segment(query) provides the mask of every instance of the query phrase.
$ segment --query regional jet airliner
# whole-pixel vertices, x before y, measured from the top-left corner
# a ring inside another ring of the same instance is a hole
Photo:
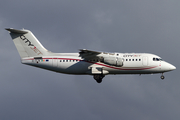
[[[165,72],[171,71],[176,69],[176,67],[167,62],[166,62],[156,55],[147,53],[112,53],[95,51],[84,49],[80,49],[79,53],[54,53],[49,51],[43,47],[43,46],[33,34],[31,31],[23,29],[19,30],[11,28],[9,28],[5,29],[9,32],[18,51],[21,58],[21,62],[24,64],[44,69],[61,73],[79,75],[92,75],[95,80],[99,83],[101,83],[103,78],[107,75],[114,74],[151,74],[160,73],[162,74],[160,78],[163,79],[165,78],[163,74]]]

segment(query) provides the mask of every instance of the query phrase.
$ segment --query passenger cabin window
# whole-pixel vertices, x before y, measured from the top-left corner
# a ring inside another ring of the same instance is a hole
[[[125,61],[141,61],[141,59],[125,59]]]
[[[127,58],[122,60],[126,61],[135,62],[136,62],[140,61],[139,62],[143,60],[141,58],[137,58],[133,59],[134,58],[131,59]]]

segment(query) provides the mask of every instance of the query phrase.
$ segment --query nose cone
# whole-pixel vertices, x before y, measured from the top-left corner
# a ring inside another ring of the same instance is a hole
[[[170,64],[169,67],[170,70],[175,70],[176,68],[176,67]]]
[[[171,71],[176,69],[176,67],[169,63],[163,61],[162,64],[161,69],[165,71]]]

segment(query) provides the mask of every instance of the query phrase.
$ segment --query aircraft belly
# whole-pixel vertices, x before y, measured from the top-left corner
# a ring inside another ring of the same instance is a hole
[[[81,62],[73,63],[62,63],[58,64],[58,71],[61,72],[69,74],[85,74],[86,72],[87,70],[88,72],[88,68],[89,64],[85,63],[82,61]]]
[[[143,67],[118,67],[120,68],[116,67],[112,68],[107,67],[103,68],[103,69],[108,71],[110,75],[111,74],[148,74],[155,73],[159,73],[162,71],[156,70],[156,66],[153,66],[149,67],[151,66],[147,66],[145,67],[141,68]]]

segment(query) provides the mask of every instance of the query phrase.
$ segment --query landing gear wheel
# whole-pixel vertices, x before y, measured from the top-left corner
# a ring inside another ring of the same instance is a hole
[[[163,80],[165,78],[164,75],[161,75],[160,79],[161,78]]]
[[[95,75],[93,76],[97,83],[101,83],[103,78],[104,78],[105,75],[99,74],[101,75]]]
[[[102,79],[100,79],[95,81],[98,83],[101,83],[102,81]]]

